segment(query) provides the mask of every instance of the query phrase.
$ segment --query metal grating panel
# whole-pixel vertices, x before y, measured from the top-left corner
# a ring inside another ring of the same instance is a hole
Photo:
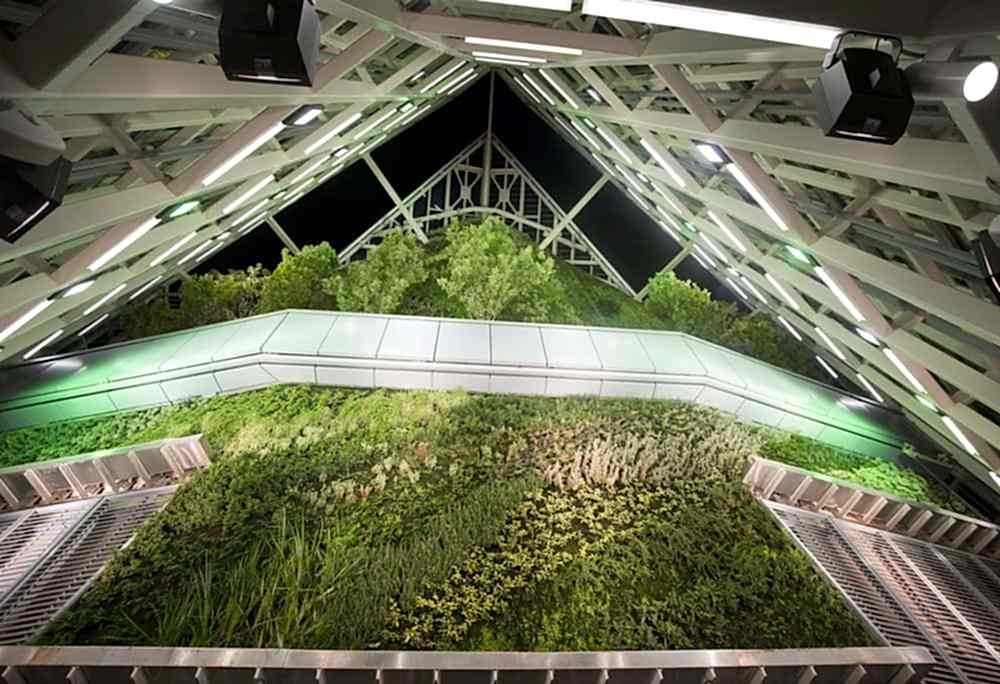
[[[934,654],[938,662],[927,675],[926,681],[971,684],[997,684],[1000,680],[1000,580],[993,561],[947,547],[839,520],[830,515],[802,510],[773,502],[766,502],[767,506],[826,576],[831,579],[886,643],[893,645],[923,645]]]
[[[16,520],[0,548],[0,562],[4,563],[0,579],[0,644],[14,644],[28,641],[38,635],[50,621],[71,605],[101,571],[114,553],[128,543],[135,531],[150,517],[166,505],[176,488],[172,486],[85,501],[77,501],[4,516]]]

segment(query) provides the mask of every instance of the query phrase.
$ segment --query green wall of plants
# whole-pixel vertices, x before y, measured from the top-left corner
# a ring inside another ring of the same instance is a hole
[[[359,648],[574,650],[578,649],[834,647],[872,643],[859,624],[739,481],[751,454],[802,461],[817,444],[739,424],[710,409],[688,404],[631,400],[551,399],[441,392],[334,390],[295,385],[164,408],[0,435],[0,459],[7,463],[31,444],[34,458],[64,455],[67,442],[83,451],[203,431],[213,453],[214,465],[192,479],[111,565],[94,587],[44,638],[48,643]],[[846,476],[867,477],[866,462],[827,448],[814,462]],[[882,482],[920,483],[918,476],[898,470]],[[921,483],[928,498],[939,497],[930,484]]]

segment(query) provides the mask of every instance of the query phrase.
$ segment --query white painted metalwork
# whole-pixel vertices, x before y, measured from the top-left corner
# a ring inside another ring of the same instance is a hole
[[[1000,620],[1000,562],[939,545],[853,523],[830,516],[770,501],[764,504],[831,583],[841,591],[849,605],[863,617],[871,630],[887,645],[925,646],[937,660],[924,681],[945,684],[968,684],[1000,681],[1000,658],[997,651]]]
[[[98,452],[15,466],[0,470],[0,512],[18,510],[117,493],[160,487],[181,482],[197,470],[207,467],[211,461],[200,434]]]
[[[71,605],[99,574],[114,553],[127,544],[135,532],[147,519],[166,505],[176,488],[171,486],[92,499],[71,502],[0,515],[0,644],[22,643],[36,637],[51,620]]]
[[[874,684],[919,684],[933,661],[924,648],[851,648],[841,649],[657,651],[554,653],[505,652],[501,653],[384,651],[306,651],[263,649],[172,649],[166,648],[0,647],[0,677],[8,684],[33,684],[67,680],[79,684],[103,682],[230,682],[234,684],[252,684],[263,681],[282,684],[347,681],[359,684],[431,684],[436,681],[446,684],[546,684],[600,684],[607,681],[625,684],[654,684],[660,680],[690,684],[705,682],[728,684],[768,681],[801,684],[857,684],[860,680]]]

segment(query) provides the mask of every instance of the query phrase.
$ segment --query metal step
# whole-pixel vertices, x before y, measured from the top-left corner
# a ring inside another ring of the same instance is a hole
[[[192,473],[209,465],[210,459],[201,434],[47,461],[17,466],[0,470],[0,512],[21,510],[70,501],[175,484],[184,480]]]
[[[1000,526],[943,509],[930,504],[908,500],[784,464],[760,458],[753,458],[743,480],[759,498],[813,511],[824,512],[838,518],[995,559],[1000,558]]]

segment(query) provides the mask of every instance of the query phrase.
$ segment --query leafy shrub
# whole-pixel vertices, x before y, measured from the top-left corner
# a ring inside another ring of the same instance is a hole
[[[326,280],[333,276],[339,265],[335,251],[326,241],[316,245],[309,245],[302,248],[300,254],[294,254],[287,249],[282,249],[282,260],[272,275],[264,281],[257,313],[267,313],[288,309],[334,309],[334,300],[321,286]]]
[[[400,233],[393,233],[369,253],[364,260],[351,262],[343,273],[325,282],[324,286],[328,292],[336,297],[338,308],[344,311],[391,314],[399,312],[405,295],[411,288],[420,284],[426,280],[425,255],[414,237]]]
[[[482,320],[495,320],[503,318],[512,320],[543,321],[558,298],[554,261],[529,244],[519,245],[510,229],[490,217],[480,224],[463,226],[456,221],[447,230],[448,243],[441,256],[446,265],[444,274],[437,281],[446,295],[459,304],[467,317]]]

